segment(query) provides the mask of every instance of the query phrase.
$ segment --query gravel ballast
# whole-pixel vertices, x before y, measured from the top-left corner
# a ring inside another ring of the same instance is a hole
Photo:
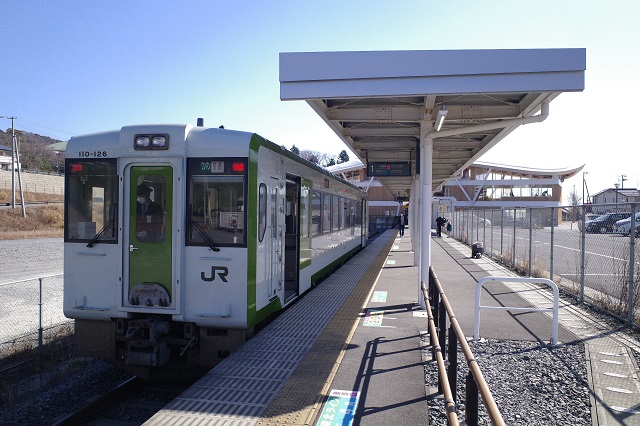
[[[584,345],[578,344],[558,347],[544,346],[537,342],[521,341],[481,340],[468,342],[471,350],[489,387],[506,424],[511,425],[561,425],[586,426],[591,425],[591,405]],[[465,394],[465,378],[468,372],[464,355],[459,350],[458,359],[459,365],[457,379],[457,407],[459,420],[464,420]],[[442,398],[431,398],[429,402],[429,420],[431,425],[447,425],[444,414],[444,403]],[[437,391],[437,365],[434,360],[425,364],[425,375],[426,385]],[[487,425],[491,424],[485,408],[480,398],[479,417],[479,425]],[[426,359],[431,359],[430,349],[425,349]]]

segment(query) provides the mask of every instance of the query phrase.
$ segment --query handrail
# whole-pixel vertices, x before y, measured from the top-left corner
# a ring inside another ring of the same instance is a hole
[[[445,408],[448,420],[448,424],[454,426],[459,425],[455,403],[447,375],[446,374],[446,369],[441,347],[438,342],[437,336],[438,336],[434,318],[432,312],[426,287],[424,281],[422,281],[421,286],[426,307],[429,325],[429,331],[436,356],[440,380],[445,398]]]
[[[488,276],[477,282],[476,289],[474,324],[474,339],[479,339],[480,315],[480,309],[504,310],[513,311],[544,312],[553,312],[552,328],[551,345],[557,345],[558,341],[559,304],[559,290],[556,284],[551,280],[544,278],[522,277],[508,277]],[[522,282],[546,284],[552,289],[554,295],[553,308],[519,307],[491,306],[484,306],[480,305],[481,299],[481,290],[485,283],[490,281],[507,282]]]
[[[447,313],[449,317],[451,326],[455,334],[463,352],[468,365],[469,371],[473,378],[483,401],[492,424],[501,426],[506,425],[501,414],[477,363],[471,350],[468,345],[465,337],[433,268],[430,265],[429,270],[430,276]],[[423,294],[426,290],[424,282],[421,283]],[[432,314],[429,308],[427,311],[429,316]],[[470,423],[469,417],[466,422]],[[444,369],[442,366],[441,374]]]

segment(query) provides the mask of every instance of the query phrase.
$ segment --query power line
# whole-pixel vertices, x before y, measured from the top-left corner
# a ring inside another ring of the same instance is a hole
[[[49,127],[37,122],[23,118],[20,120],[25,121],[33,124],[39,127],[41,127],[45,129],[67,134],[74,136],[78,134],[77,133],[56,129]]]

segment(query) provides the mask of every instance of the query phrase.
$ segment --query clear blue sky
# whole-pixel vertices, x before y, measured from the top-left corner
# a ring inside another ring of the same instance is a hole
[[[278,52],[366,50],[420,50],[581,47],[587,49],[586,90],[581,93],[565,93],[551,103],[550,116],[543,124],[520,127],[481,160],[541,168],[573,167],[584,163],[591,194],[612,186],[626,173],[625,187],[640,187],[640,146],[636,130],[635,101],[640,99],[640,4],[637,0],[613,1],[570,0],[506,1],[371,1],[299,1],[107,1],[3,0],[0,12],[0,47],[3,59],[0,68],[0,115],[15,115],[17,128],[67,141],[71,135],[118,129],[123,125],[149,123],[193,123],[202,116],[206,125],[256,132],[279,144],[337,154],[345,147],[304,101],[283,102],[279,100]],[[582,174],[564,183],[566,197],[574,185],[581,195]],[[10,121],[2,119],[0,129],[10,127]]]

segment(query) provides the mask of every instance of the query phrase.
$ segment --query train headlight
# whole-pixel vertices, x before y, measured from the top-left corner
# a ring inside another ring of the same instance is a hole
[[[169,136],[166,134],[147,134],[145,135],[135,135],[134,140],[134,150],[167,150],[169,142]]]
[[[157,135],[159,136],[153,136],[151,142],[152,146],[156,148],[162,148],[166,147],[166,136],[162,135]]]
[[[150,138],[147,136],[137,136],[135,139],[135,148],[137,149],[141,149],[148,148],[150,145]]]

